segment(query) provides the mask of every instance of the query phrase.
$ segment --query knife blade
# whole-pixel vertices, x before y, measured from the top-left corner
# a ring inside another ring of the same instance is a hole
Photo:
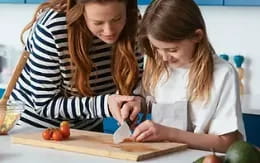
[[[126,120],[125,120],[121,126],[114,132],[113,137],[113,142],[116,144],[118,144],[124,141],[124,139],[128,138],[130,137],[132,133],[129,127],[130,120],[128,119]]]

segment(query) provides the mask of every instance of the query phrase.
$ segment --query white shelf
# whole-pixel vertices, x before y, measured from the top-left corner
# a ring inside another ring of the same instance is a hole
[[[247,114],[251,114],[260,115],[260,102],[259,104],[260,99],[260,95],[254,95],[246,94],[248,95],[243,95],[241,98],[242,112]]]

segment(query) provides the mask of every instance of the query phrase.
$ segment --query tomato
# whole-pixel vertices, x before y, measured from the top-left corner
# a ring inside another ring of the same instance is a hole
[[[53,131],[51,130],[53,129],[48,129],[50,128],[46,129],[42,132],[42,137],[46,140],[50,140],[52,136]]]
[[[52,137],[51,136],[52,140],[54,140],[58,141],[63,140],[63,136],[60,130],[59,129],[55,129],[53,132]]]
[[[70,130],[69,126],[65,125],[63,126],[62,127],[61,125],[60,130],[62,134],[65,139],[69,138],[70,134]]]
[[[62,134],[65,139],[69,138],[70,134],[70,126],[68,122],[69,121],[64,121],[62,122],[61,122],[60,126],[60,130]]]
[[[60,128],[62,126],[66,126],[70,127],[69,122],[67,121],[62,121],[60,124]]]

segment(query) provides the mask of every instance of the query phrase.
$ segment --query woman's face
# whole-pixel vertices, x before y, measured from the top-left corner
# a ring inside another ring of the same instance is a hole
[[[124,2],[114,1],[113,2],[101,3],[90,2],[85,4],[85,12],[84,14],[86,21],[88,29],[90,30],[92,34],[108,44],[112,44],[116,42],[119,37],[119,36],[125,25],[126,21],[126,5]]]
[[[166,64],[168,66],[172,68],[181,68],[179,67],[185,68],[190,67],[191,61],[191,59],[195,51],[196,43],[196,41],[194,40],[188,39],[176,42],[165,42],[157,40],[150,35],[148,35],[148,38],[150,42],[156,51],[158,55],[160,55],[163,60]]]

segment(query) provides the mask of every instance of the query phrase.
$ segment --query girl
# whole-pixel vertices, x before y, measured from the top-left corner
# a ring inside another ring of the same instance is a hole
[[[136,0],[51,0],[40,5],[35,14],[32,21],[26,26],[22,34],[29,30],[25,46],[25,50],[30,53],[29,58],[21,74],[11,95],[11,99],[23,101],[26,105],[26,109],[22,115],[21,120],[25,124],[36,127],[57,127],[62,120],[69,120],[73,128],[89,130],[102,131],[102,118],[110,116],[114,116],[119,122],[123,121],[120,110],[123,103],[129,102],[122,108],[127,112],[131,112],[130,119],[134,120],[140,109],[140,97],[128,96],[122,96],[131,94],[141,74],[143,57],[139,53],[135,53],[135,46],[138,15],[137,4]],[[115,95],[116,90],[122,95]]]
[[[231,143],[241,138],[241,133],[243,133],[243,128],[237,75],[235,70],[232,65],[221,59],[216,56],[214,50],[209,42],[204,21],[198,6],[191,0],[155,0],[147,9],[144,15],[141,28],[141,44],[145,53],[148,55],[142,82],[144,92],[153,96],[156,103],[152,106],[152,121],[146,121],[137,126],[132,136],[137,141],[170,141],[188,144],[192,148],[207,150],[213,148],[217,151],[221,152],[225,152]]]

